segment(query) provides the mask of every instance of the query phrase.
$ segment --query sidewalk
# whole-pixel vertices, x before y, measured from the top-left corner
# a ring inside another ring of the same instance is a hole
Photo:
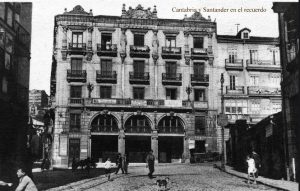
[[[255,180],[259,183],[272,187],[279,189],[291,191],[298,191],[298,183],[289,181],[281,180],[277,180],[261,177],[263,176],[260,176]],[[229,174],[240,177],[241,178],[247,179],[247,174],[245,173],[239,172],[232,169],[234,168],[226,165],[225,168],[225,172],[227,172]],[[221,169],[219,165],[218,168],[220,168]]]

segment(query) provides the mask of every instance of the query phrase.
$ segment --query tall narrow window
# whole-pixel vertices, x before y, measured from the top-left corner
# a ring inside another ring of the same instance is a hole
[[[70,97],[73,98],[81,98],[82,96],[82,86],[71,86],[70,89]]]
[[[272,53],[273,61],[273,65],[276,65],[276,50],[273,50]]]
[[[83,43],[82,45],[83,41],[83,33],[81,32],[75,32],[72,34],[72,38],[73,48],[83,48]]]
[[[166,99],[169,100],[176,100],[177,98],[176,97],[176,93],[177,89],[171,88],[166,88]]]
[[[111,50],[112,40],[112,34],[110,33],[102,33],[101,36],[101,50]]]
[[[134,34],[134,45],[137,46],[144,46],[144,35],[142,34]]]
[[[235,63],[237,58],[237,51],[235,50],[231,50],[227,53],[229,54],[229,63]]]
[[[236,76],[232,75],[230,75],[230,90],[235,90],[236,88]]]
[[[136,99],[144,99],[144,88],[142,87],[134,87],[133,90],[133,98]]]
[[[194,100],[197,101],[206,101],[205,92],[205,90],[203,89],[194,89]]]
[[[203,47],[204,41],[203,37],[194,37],[194,48],[203,48],[204,46]]]
[[[82,59],[73,58],[71,61],[71,70],[74,71],[81,71],[82,69]]]
[[[81,114],[79,113],[70,113],[70,130],[73,131],[79,131],[80,127],[81,119]]]
[[[258,86],[259,82],[259,76],[250,76],[250,84],[253,86]]]
[[[194,75],[197,77],[203,76],[204,74],[204,63],[194,63]]]
[[[100,89],[100,98],[107,99],[111,98],[112,92],[112,87],[110,86],[101,86]]]
[[[197,134],[204,135],[205,133],[205,125],[206,127],[205,122],[205,116],[195,116],[195,134]]]
[[[176,71],[177,69],[176,62],[166,62],[166,74],[167,78],[176,78]]]
[[[176,47],[176,37],[174,36],[167,36],[166,39],[166,47]]]
[[[134,76],[136,78],[143,78],[144,76],[145,65],[144,61],[139,61],[135,60],[133,64]]]
[[[105,77],[111,77],[112,75],[112,61],[110,60],[101,60],[101,75]]]
[[[250,64],[256,64],[258,60],[258,51],[256,50],[250,50]]]

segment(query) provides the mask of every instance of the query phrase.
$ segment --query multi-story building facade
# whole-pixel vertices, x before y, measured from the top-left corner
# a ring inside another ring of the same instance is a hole
[[[273,11],[278,14],[280,38],[280,51],[281,55],[282,77],[282,83],[281,83],[283,102],[283,111],[282,109],[283,117],[283,123],[285,131],[284,138],[285,136],[285,160],[288,161],[286,165],[287,173],[291,176],[287,177],[294,180],[297,178],[298,183],[300,180],[299,176],[300,170],[299,160],[300,158],[300,152],[299,144],[300,146],[299,113],[300,113],[299,108],[300,99],[299,92],[300,86],[299,79],[299,10],[299,6],[297,2],[273,2]],[[297,160],[299,164],[295,164]]]
[[[28,96],[29,80],[31,33],[31,20],[32,3],[23,3],[1,2],[0,5],[0,106],[0,114],[1,112],[0,121],[0,177],[8,176],[15,177],[15,165],[24,159],[28,118]]]
[[[147,152],[152,149],[159,162],[189,161],[190,152],[210,152],[218,151],[216,121],[218,102],[216,98],[219,90],[213,85],[219,78],[212,70],[214,63],[214,55],[216,51],[216,23],[206,19],[198,12],[181,20],[158,18],[156,9],[144,9],[140,4],[135,8],[126,9],[124,4],[121,16],[93,16],[92,9],[88,14],[80,5],[55,17],[54,44],[51,78],[51,88],[52,104],[56,108],[53,152],[54,166],[66,167],[74,158],[78,160],[89,157],[103,159],[118,152],[128,154],[131,162],[143,162]]]
[[[48,97],[47,93],[43,90],[38,90],[34,89],[29,91],[29,107],[30,115],[33,116],[38,115],[39,111],[45,110],[48,105]]]

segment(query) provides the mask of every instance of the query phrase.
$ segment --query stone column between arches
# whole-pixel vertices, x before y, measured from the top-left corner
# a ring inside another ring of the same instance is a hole
[[[156,129],[155,131],[153,131],[151,138],[151,149],[153,150],[153,154],[155,157],[155,163],[158,163],[158,133]]]
[[[123,156],[125,153],[125,133],[123,129],[122,128],[119,132],[118,141],[118,152],[122,154]]]

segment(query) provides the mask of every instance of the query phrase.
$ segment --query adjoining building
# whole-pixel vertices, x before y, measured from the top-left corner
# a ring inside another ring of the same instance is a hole
[[[135,8],[126,9],[124,4],[121,16],[108,16],[102,15],[94,16],[91,9],[88,13],[80,6],[76,6],[73,10],[65,12],[55,17],[53,58],[51,76],[51,87],[52,105],[55,109],[55,116],[53,153],[54,167],[66,167],[71,164],[73,158],[77,160],[90,157],[102,160],[109,156],[114,157],[117,152],[128,153],[130,162],[144,162],[145,155],[151,148],[159,162],[189,162],[191,152],[214,152],[219,151],[217,141],[218,133],[216,123],[219,101],[218,94],[220,90],[214,85],[220,74],[216,74],[213,69],[215,62],[214,58],[217,51],[216,44],[216,23],[203,17],[199,12],[195,12],[192,16],[181,19],[162,19],[157,17],[157,7],[145,9],[140,5]]]
[[[28,117],[28,95],[29,81],[30,59],[32,8],[32,3],[24,3],[2,2],[0,4],[0,106],[0,165],[0,174],[1,180],[7,180],[3,177],[11,178],[15,177],[15,167],[27,159],[25,152],[26,148],[26,140]]]
[[[293,179],[297,178],[298,183],[300,180],[300,167],[299,163],[300,155],[300,132],[299,128],[300,124],[299,111],[300,100],[299,91],[300,87],[299,78],[299,32],[299,7],[298,2],[274,2],[272,8],[275,13],[278,13],[280,40],[281,63],[282,69],[282,82],[281,84],[283,101],[282,103],[283,107],[282,111],[283,117],[283,123],[285,131],[284,135],[286,144],[285,149],[285,157],[287,161],[289,161],[286,165],[286,167],[290,176],[287,178]],[[298,162],[295,170],[295,164],[297,160]]]
[[[46,108],[47,109],[49,103],[48,101],[48,97],[47,93],[43,90],[38,90],[34,89],[29,91],[29,108],[30,114],[31,116],[42,115],[42,117],[45,113]]]

